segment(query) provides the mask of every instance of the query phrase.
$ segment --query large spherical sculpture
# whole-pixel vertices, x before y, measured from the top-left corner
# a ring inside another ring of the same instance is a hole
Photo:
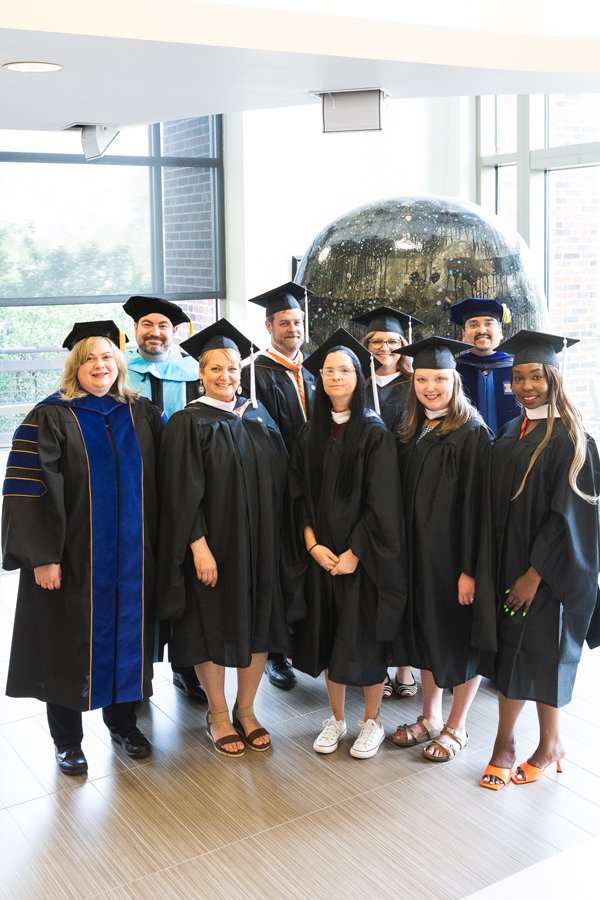
[[[528,248],[516,232],[498,217],[485,212],[475,204],[441,196],[425,195],[402,197],[379,201],[352,210],[327,226],[315,239],[301,262],[295,280],[307,286],[314,294],[309,303],[311,349],[315,349],[341,325],[358,335],[365,332],[349,322],[353,315],[384,305],[396,307],[422,320],[425,324],[414,329],[413,341],[434,334],[460,338],[460,329],[448,322],[449,305],[469,297],[493,298],[513,308],[513,322],[503,330],[505,337],[522,328],[548,331],[545,299],[532,274]]]

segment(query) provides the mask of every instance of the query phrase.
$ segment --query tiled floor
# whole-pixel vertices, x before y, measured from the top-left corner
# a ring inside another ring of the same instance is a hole
[[[136,763],[112,745],[98,711],[86,714],[84,747],[89,763],[89,777],[67,778],[56,767],[42,703],[0,697],[0,897],[7,900],[79,900],[100,896],[105,900],[254,900],[259,897],[292,900],[460,900],[508,877],[507,890],[512,900],[522,896],[551,898],[562,856],[548,863],[549,891],[531,893],[531,875],[523,870],[600,835],[600,652],[586,652],[576,687],[576,698],[562,715],[568,753],[563,775],[550,772],[534,785],[494,793],[480,789],[477,783],[488,760],[497,722],[494,691],[484,686],[475,700],[469,724],[471,739],[465,751],[448,766],[423,761],[420,747],[400,751],[387,742],[374,759],[359,761],[348,754],[362,715],[361,691],[349,689],[347,713],[349,731],[335,755],[317,756],[311,745],[329,711],[324,682],[303,676],[294,692],[282,693],[263,680],[256,705],[261,720],[270,728],[275,748],[264,754],[248,753],[237,761],[217,757],[205,737],[204,707],[191,704],[171,685],[168,665],[157,666],[154,697],[142,709],[139,723],[154,745],[153,757]],[[0,685],[5,681],[18,573],[0,574]],[[391,699],[384,704],[383,717],[389,734],[399,722],[413,722],[419,712],[419,696],[410,700]],[[535,745],[537,732],[534,708],[527,707],[520,722],[520,757],[527,757]],[[583,848],[563,855],[566,866],[582,871],[581,859],[598,859]],[[227,687],[232,704],[236,689],[231,677]],[[546,868],[533,869],[539,882]],[[481,900],[497,896],[484,891]]]

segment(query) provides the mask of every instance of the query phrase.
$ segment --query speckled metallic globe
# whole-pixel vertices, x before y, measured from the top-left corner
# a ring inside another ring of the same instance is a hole
[[[306,285],[314,294],[309,303],[311,349],[315,349],[341,325],[360,337],[365,331],[349,321],[356,314],[386,304],[422,319],[425,325],[414,329],[413,340],[436,334],[460,339],[460,329],[448,322],[449,305],[469,297],[493,298],[513,308],[513,322],[503,330],[505,338],[522,328],[547,331],[546,301],[532,274],[528,248],[517,233],[497,216],[485,212],[475,204],[441,196],[425,195],[400,197],[376,202],[352,210],[327,226],[315,239],[300,264],[295,281]]]

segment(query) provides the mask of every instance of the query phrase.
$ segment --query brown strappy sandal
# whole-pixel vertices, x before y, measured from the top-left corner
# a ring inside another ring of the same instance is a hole
[[[225,745],[235,743],[239,743],[240,735],[236,732],[229,734],[222,738],[215,740],[210,727],[211,724],[216,724],[221,722],[230,721],[229,712],[225,711],[217,713],[211,713],[209,709],[207,713],[207,735],[212,741],[216,751],[221,755],[232,758],[236,757],[240,757],[244,755],[246,749],[224,750]]]
[[[262,752],[268,750],[271,746],[270,738],[267,743],[259,745],[253,743],[257,738],[265,735],[269,736],[269,732],[265,728],[261,727],[257,728],[247,736],[239,720],[247,717],[254,716],[254,711],[253,706],[238,709],[237,700],[232,711],[232,721],[233,725],[248,748],[257,752]]]

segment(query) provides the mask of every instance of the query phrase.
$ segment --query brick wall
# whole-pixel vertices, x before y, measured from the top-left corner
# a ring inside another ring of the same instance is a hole
[[[163,186],[165,278],[165,291],[181,293],[214,290],[216,286],[216,268],[214,236],[215,169],[206,169],[173,167],[163,169]],[[195,118],[163,123],[162,130],[162,153],[166,156],[208,157],[214,155],[215,138],[213,116]],[[215,300],[191,300],[180,304],[192,319],[196,330],[214,321],[216,310]]]
[[[600,188],[600,166],[549,172],[548,178],[549,252],[548,296],[552,327],[555,333],[579,338],[581,342],[568,351],[567,386],[580,408],[589,429],[598,436],[600,429],[595,394],[600,395],[600,346],[598,326],[598,223]],[[597,118],[599,96],[575,95],[550,95],[550,145],[561,145],[597,139]]]

